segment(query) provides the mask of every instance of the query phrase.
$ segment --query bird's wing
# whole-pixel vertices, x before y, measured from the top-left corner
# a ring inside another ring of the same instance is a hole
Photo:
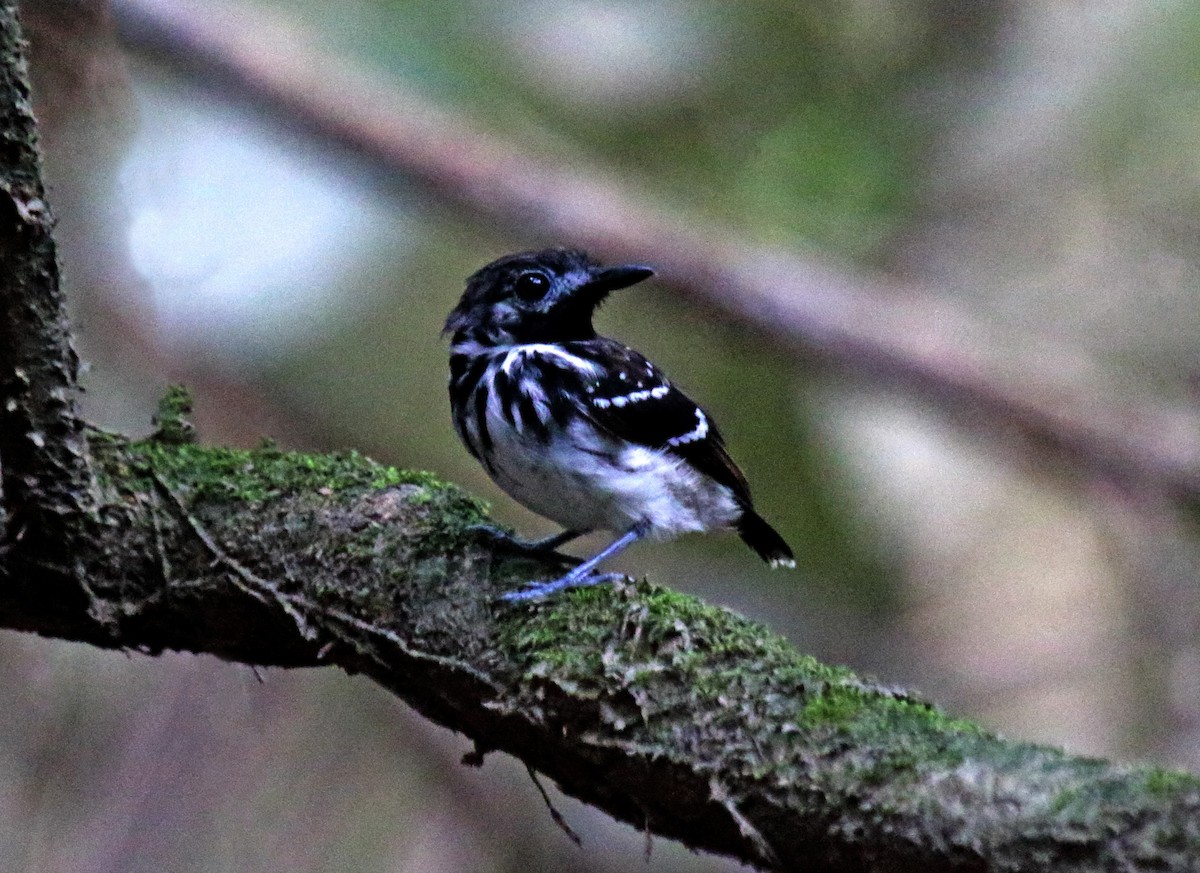
[[[750,506],[750,492],[744,476],[728,454],[719,431],[709,415],[667,379],[663,373],[641,354],[614,341],[600,338],[587,341],[589,357],[604,364],[604,374],[587,382],[579,395],[582,413],[600,428],[618,438],[676,455],[704,474],[731,489],[739,503]]]

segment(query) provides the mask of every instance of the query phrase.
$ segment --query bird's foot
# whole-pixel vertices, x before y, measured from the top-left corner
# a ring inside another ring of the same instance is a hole
[[[480,524],[470,526],[467,530],[481,540],[486,541],[493,549],[527,557],[552,557],[563,563],[578,565],[583,559],[557,552],[559,546],[581,535],[578,531],[569,530],[538,540],[523,540],[494,525]]]
[[[620,552],[645,534],[647,526],[643,523],[638,523],[628,530],[599,553],[584,561],[560,578],[549,582],[537,583],[522,589],[504,594],[500,599],[511,602],[540,599],[566,588],[580,586],[588,586],[625,578],[621,573],[595,573],[597,566]],[[568,531],[558,537],[566,537],[574,532]]]
[[[533,583],[521,589],[508,592],[500,596],[500,600],[508,602],[517,602],[539,600],[564,589],[575,587],[584,587],[598,584],[611,583],[627,579],[626,575],[619,573],[598,573],[580,576],[569,573],[558,579],[547,582]]]

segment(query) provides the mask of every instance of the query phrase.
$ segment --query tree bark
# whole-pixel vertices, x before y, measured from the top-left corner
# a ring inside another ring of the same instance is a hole
[[[562,568],[491,551],[470,533],[485,516],[478,501],[427,474],[400,472],[358,457],[198,447],[186,419],[186,395],[169,393],[152,439],[136,442],[95,430],[86,436],[73,412],[74,370],[41,188],[14,6],[0,4],[0,110],[6,136],[0,169],[5,214],[0,445],[8,535],[0,551],[0,626],[151,654],[174,648],[260,665],[339,667],[368,675],[432,719],[474,739],[473,763],[492,750],[512,753],[573,795],[641,828],[772,870],[1189,870],[1200,857],[1200,781],[1188,775],[1072,757],[1054,749],[1001,740],[914,697],[805,657],[759,624],[647,583],[585,588],[535,605],[502,605],[494,595]]]
[[[0,406],[0,450],[6,537],[25,536],[54,538],[62,534],[61,519],[84,509],[88,503],[86,451],[81,425],[74,412],[76,363],[60,289],[56,250],[51,231],[53,220],[45,199],[35,126],[31,107],[23,39],[17,24],[14,4],[5,3],[0,21],[0,199]]]

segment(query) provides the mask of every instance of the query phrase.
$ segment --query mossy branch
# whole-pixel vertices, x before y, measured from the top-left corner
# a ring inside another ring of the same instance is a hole
[[[900,691],[885,688],[800,654],[765,628],[722,609],[645,583],[573,591],[545,603],[516,607],[496,603],[495,594],[559,568],[490,552],[468,529],[484,518],[479,502],[425,473],[402,473],[353,454],[330,456],[207,448],[192,444],[177,421],[165,420],[156,439],[135,443],[105,434],[91,435],[100,501],[82,526],[70,573],[41,564],[39,584],[9,584],[0,600],[0,622],[7,626],[153,654],[169,648],[208,653],[256,665],[332,665],[369,675],[430,718],[473,739],[480,754],[496,750],[514,754],[572,794],[640,828],[776,870],[1192,870],[1200,853],[1200,781],[1186,775],[1071,757],[1053,749],[1004,741]]]

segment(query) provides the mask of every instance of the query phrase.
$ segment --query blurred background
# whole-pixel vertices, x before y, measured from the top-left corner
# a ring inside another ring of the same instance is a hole
[[[206,34],[232,34],[264,70],[287,58],[332,76],[351,75],[523,152],[610,182],[684,227],[830,264],[849,285],[866,275],[881,307],[909,286],[996,336],[1017,337],[1023,371],[1042,369],[1067,396],[1133,416],[1146,402],[1177,416],[1156,449],[1186,455],[1200,392],[1200,7],[1185,0],[755,0],[735,4],[706,0],[276,0],[25,0],[22,5],[58,237],[93,422],[142,434],[168,381],[190,386],[203,441],[251,447],[265,437],[314,452],[356,448],[392,465],[431,469],[492,501],[495,516],[533,537],[553,530],[499,493],[456,441],[448,418],[443,320],[473,269],[506,252],[552,244],[584,245],[607,257],[604,239],[545,239],[526,215],[489,213],[365,155],[256,94],[254,76],[215,71]],[[880,367],[856,367],[781,341],[751,306],[735,318],[663,281],[614,296],[597,326],[647,353],[716,415],[763,511],[797,548],[799,571],[769,573],[735,538],[714,536],[634,548],[619,566],[756,617],[809,653],[907,687],[1010,737],[1065,746],[1070,751],[1200,770],[1200,522],[1196,486],[1110,472],[1040,445],[1002,417],[973,415]],[[479,771],[459,765],[468,742],[425,722],[371,683],[328,670],[260,671],[192,655],[128,656],[3,631],[0,645],[0,867],[25,871],[615,871],[643,865],[644,836],[550,790],[585,846],[580,851],[556,828],[520,764],[493,754]],[[738,867],[656,839],[647,870],[712,871]],[[345,91],[346,113],[371,113],[368,92]]]

